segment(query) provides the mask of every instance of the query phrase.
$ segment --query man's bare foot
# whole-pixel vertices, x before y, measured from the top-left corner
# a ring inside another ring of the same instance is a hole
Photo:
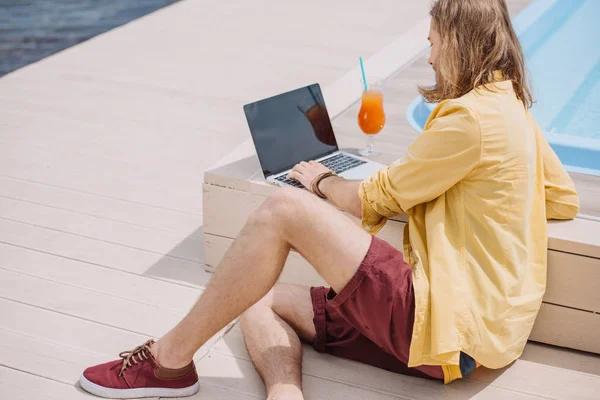
[[[284,384],[282,385],[278,385],[270,389],[270,393],[267,400],[304,400],[303,394],[301,390],[297,386],[288,384]]]
[[[167,349],[164,343],[160,340],[153,344],[150,348],[151,353],[155,359],[158,364],[164,368],[171,369],[177,369],[182,368],[189,364],[193,360],[191,359],[185,358],[178,355],[176,351],[171,350]]]

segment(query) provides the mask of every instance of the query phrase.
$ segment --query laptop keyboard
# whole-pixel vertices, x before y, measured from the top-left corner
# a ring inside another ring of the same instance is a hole
[[[289,178],[288,179],[286,175],[283,175],[274,179],[285,184],[299,188],[304,188],[304,187],[298,180]]]
[[[367,162],[353,157],[351,157],[341,153],[334,156],[321,161],[322,164],[337,174],[340,174],[352,168],[365,164]],[[294,179],[287,178],[286,174],[275,178],[276,180],[283,183],[295,187],[302,188],[304,187],[298,180]]]
[[[340,174],[352,168],[365,164],[367,162],[341,153],[329,158],[321,161],[322,164],[334,172]]]

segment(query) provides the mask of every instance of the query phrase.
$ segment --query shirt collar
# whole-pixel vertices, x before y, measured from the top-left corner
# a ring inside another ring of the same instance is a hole
[[[493,72],[494,80],[497,81],[501,81],[505,80],[504,74],[499,70],[494,70]]]

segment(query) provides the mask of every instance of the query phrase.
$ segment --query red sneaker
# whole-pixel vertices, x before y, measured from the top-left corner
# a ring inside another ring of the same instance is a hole
[[[133,350],[120,353],[122,359],[91,367],[85,370],[80,378],[80,384],[86,391],[101,397],[125,399],[147,397],[183,397],[190,396],[198,392],[199,388],[198,376],[193,361],[185,367],[180,369],[169,369],[159,366],[150,351],[150,347],[154,344],[154,340],[150,340]]]

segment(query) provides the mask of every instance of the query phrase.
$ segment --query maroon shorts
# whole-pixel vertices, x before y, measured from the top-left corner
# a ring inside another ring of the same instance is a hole
[[[412,280],[412,267],[404,261],[402,253],[383,240],[373,237],[368,253],[356,273],[338,295],[331,289],[320,287],[311,288],[316,336],[313,345],[317,351],[365,363],[390,371],[407,375],[436,379],[443,379],[443,372],[440,366],[421,366],[411,369],[407,365],[414,321],[415,304]]]

